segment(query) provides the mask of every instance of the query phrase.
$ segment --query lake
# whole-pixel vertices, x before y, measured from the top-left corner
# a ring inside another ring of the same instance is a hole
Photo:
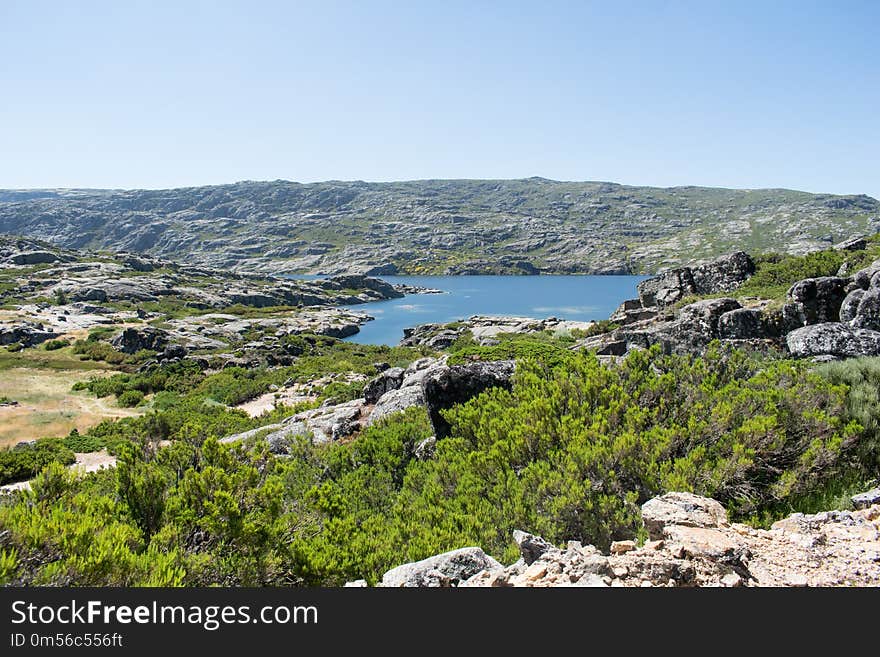
[[[646,276],[591,276],[541,275],[537,276],[381,276],[390,283],[441,289],[445,294],[409,295],[403,298],[356,305],[347,308],[368,313],[376,319],[362,326],[359,333],[346,339],[357,343],[396,345],[403,337],[403,329],[425,323],[446,323],[478,315],[518,316],[540,318],[553,317],[582,321],[607,319],[623,300],[636,297],[636,286]]]

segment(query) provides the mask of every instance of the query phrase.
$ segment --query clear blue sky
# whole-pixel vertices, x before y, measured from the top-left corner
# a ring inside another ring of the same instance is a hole
[[[608,180],[630,184],[792,188],[823,192],[880,194],[880,1],[717,2],[490,2],[449,0],[425,2],[245,2],[0,0],[0,187],[165,187],[280,178],[307,182],[330,179],[511,178],[537,175],[562,180]]]

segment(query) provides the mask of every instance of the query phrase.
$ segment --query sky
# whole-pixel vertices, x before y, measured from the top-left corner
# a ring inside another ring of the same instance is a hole
[[[90,1],[0,0],[0,188],[76,187],[161,188],[251,180],[402,180],[436,178],[515,178],[538,176],[561,180],[598,180],[652,186],[783,187],[815,192],[880,194],[880,1],[622,2],[382,1]]]

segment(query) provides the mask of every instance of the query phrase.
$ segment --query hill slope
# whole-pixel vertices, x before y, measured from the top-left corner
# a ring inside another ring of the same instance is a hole
[[[770,250],[798,253],[825,246],[856,233],[875,232],[880,226],[880,202],[867,196],[833,196],[786,190],[738,190],[692,187],[662,188],[634,187],[602,182],[561,182],[534,178],[519,180],[436,180],[387,183],[331,182],[304,184],[284,181],[258,182],[166,190],[0,190],[0,232],[35,236],[66,247],[129,250],[206,265],[254,271],[336,272],[390,263],[406,273],[497,273],[572,272],[585,273],[648,272],[690,260],[717,255],[735,248],[755,252]]]

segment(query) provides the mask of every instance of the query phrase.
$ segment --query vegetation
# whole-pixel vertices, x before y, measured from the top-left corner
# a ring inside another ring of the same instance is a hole
[[[0,484],[4,484],[33,477],[39,473],[44,467],[52,463],[69,464],[74,462],[75,458],[73,452],[60,439],[44,439],[29,443],[22,443],[10,448],[0,450]]]
[[[769,360],[712,345],[703,357],[663,356],[656,350],[632,353],[614,366],[604,365],[592,354],[569,353],[563,361],[539,352],[521,360],[512,391],[495,389],[445,413],[453,429],[427,461],[414,458],[415,447],[432,433],[424,411],[416,408],[385,420],[348,443],[317,446],[302,438],[293,442],[291,458],[276,458],[258,436],[245,444],[224,446],[216,439],[256,423],[236,410],[204,402],[207,394],[223,394],[225,383],[181,369],[166,372],[160,395],[174,395],[163,411],[104,425],[89,434],[117,439],[118,468],[73,480],[55,465],[43,472],[33,490],[0,501],[0,526],[10,532],[0,559],[0,576],[17,583],[228,585],[335,585],[360,576],[374,581],[395,564],[475,543],[504,561],[517,558],[510,537],[514,527],[536,532],[554,541],[577,539],[607,547],[609,541],[641,534],[638,505],[664,490],[688,490],[718,498],[739,518],[767,519],[810,504],[814,491],[841,491],[841,482],[859,483],[879,475],[880,358],[818,367],[783,359]],[[157,441],[172,437],[172,446],[158,449]],[[506,340],[514,354],[524,343]]]

